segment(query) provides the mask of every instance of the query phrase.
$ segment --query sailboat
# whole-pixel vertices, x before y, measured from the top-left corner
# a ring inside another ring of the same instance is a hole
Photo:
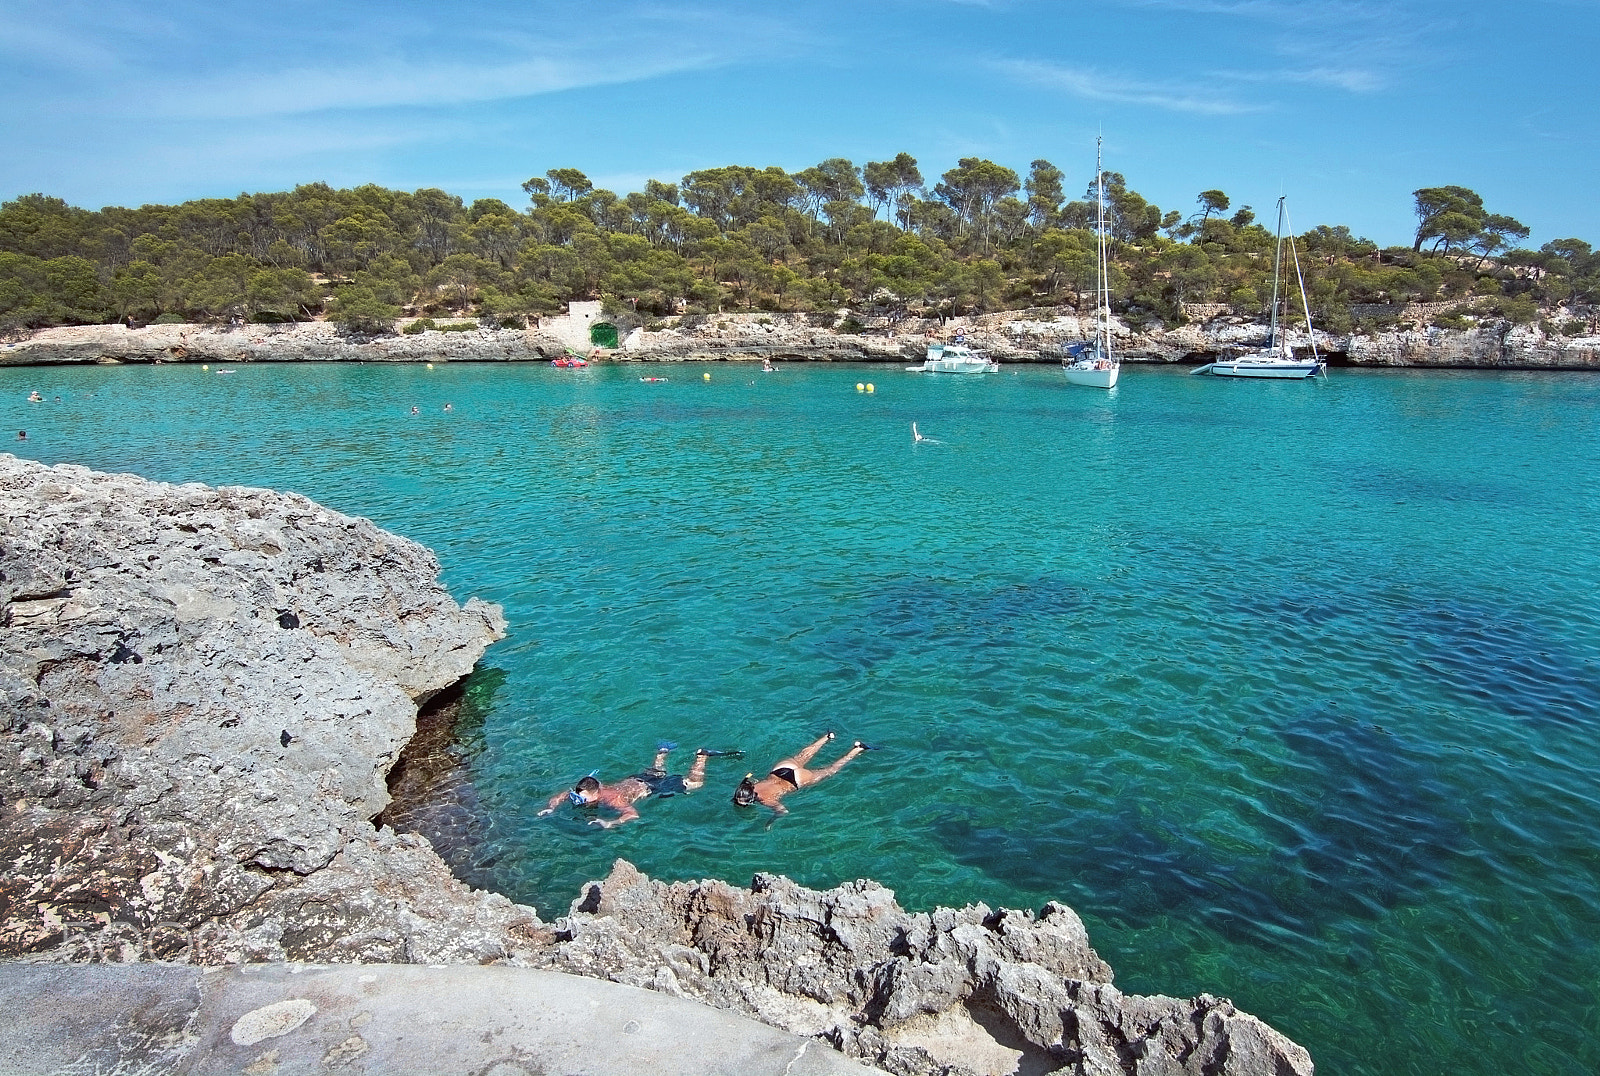
[[[1292,236],[1288,242],[1298,281],[1312,353],[1311,360],[1297,359],[1279,323],[1281,266],[1284,243],[1285,197],[1278,198],[1277,240],[1274,259],[1271,325],[1267,342],[1262,348],[1236,357],[1217,361],[1197,368],[1191,373],[1243,378],[1302,379],[1326,373],[1326,366],[1317,352],[1303,278]]]
[[[1108,244],[1101,148],[1101,140],[1097,139],[1096,183],[1097,221],[1096,225],[1097,245],[1096,329],[1094,341],[1069,350],[1069,355],[1063,358],[1063,373],[1070,384],[1109,389],[1117,385],[1120,363],[1112,351],[1110,327],[1110,284],[1108,268]]]

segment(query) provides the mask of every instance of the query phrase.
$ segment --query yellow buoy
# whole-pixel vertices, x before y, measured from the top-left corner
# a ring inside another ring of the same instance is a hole
[[[857,383],[855,387],[858,392],[864,391],[865,387],[863,383]]]
[[[204,371],[208,371],[209,369],[209,365],[207,364],[203,364],[202,369]]]
[[[709,372],[703,374],[703,379],[708,381],[712,378]]]
[[[866,392],[871,393],[875,392],[875,386],[871,383],[866,383]]]
[[[430,370],[433,369],[433,365],[431,362],[426,364],[426,368]]]

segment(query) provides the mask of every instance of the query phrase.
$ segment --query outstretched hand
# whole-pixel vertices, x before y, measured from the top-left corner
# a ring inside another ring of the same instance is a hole
[[[554,813],[555,808],[548,807],[537,812],[537,817],[545,817]]]

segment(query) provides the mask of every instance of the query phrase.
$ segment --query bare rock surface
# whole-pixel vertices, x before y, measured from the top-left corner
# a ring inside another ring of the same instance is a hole
[[[871,1070],[814,1040],[789,1035],[732,1014],[657,993],[525,968],[461,966],[272,964],[214,970],[168,965],[44,966],[0,963],[0,1001],[8,1016],[0,1026],[0,1076],[78,1073],[156,1075],[231,1073],[283,1076],[343,1071],[401,1076],[578,1076],[869,1076]]]
[[[1051,307],[939,319],[824,313],[737,313],[672,317],[626,332],[618,348],[597,354],[600,361],[921,361],[930,340],[962,337],[1003,363],[1058,362],[1063,345],[1092,335],[1094,320],[1070,307]],[[223,327],[196,325],[154,325],[133,329],[117,325],[54,327],[0,346],[0,365],[181,362],[217,364],[266,361],[413,362],[545,362],[569,353],[558,337],[535,327],[359,337],[343,334],[331,323],[313,322],[291,325]],[[1345,365],[1391,367],[1550,369],[1600,369],[1600,335],[1568,337],[1492,319],[1466,329],[1427,328],[1424,313],[1390,330],[1361,333],[1316,333],[1319,351]],[[1220,308],[1199,311],[1189,324],[1168,327],[1154,321],[1137,329],[1114,317],[1111,329],[1118,352],[1130,363],[1205,363],[1233,350],[1261,346],[1268,331],[1264,324],[1218,312]],[[1310,353],[1302,338],[1296,346]]]
[[[461,608],[437,582],[438,563],[425,548],[290,493],[158,483],[69,466],[47,467],[0,454],[0,593],[5,629],[0,655],[0,955],[92,956],[107,947],[213,963],[294,958],[366,960],[481,960],[506,956],[538,931],[532,910],[457,883],[423,838],[378,830],[371,821],[389,801],[384,777],[414,730],[418,703],[465,676],[505,625],[498,608],[473,599]]]
[[[1313,1072],[1309,1054],[1259,1020],[1210,995],[1189,999],[1124,995],[1111,985],[1112,971],[1091,948],[1082,922],[1070,908],[1051,902],[1038,915],[978,905],[923,914],[902,911],[890,891],[868,880],[817,893],[780,876],[759,875],[748,891],[719,881],[665,883],[650,880],[620,859],[607,879],[592,884],[557,927],[547,966],[709,1002],[783,1029],[824,1039],[848,1055],[907,1076],[1059,1072],[1078,1076],[1288,1076]]]

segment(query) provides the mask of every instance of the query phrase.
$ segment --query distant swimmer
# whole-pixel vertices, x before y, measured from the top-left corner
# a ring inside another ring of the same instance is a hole
[[[665,377],[644,377],[638,378],[642,382],[664,382],[669,379]]]
[[[775,368],[769,359],[763,359],[763,372],[774,372]]]
[[[28,402],[42,402],[44,397],[37,391],[32,391],[28,397]]]
[[[416,415],[420,413],[418,405],[411,408],[411,414]]]
[[[776,763],[771,769],[768,776],[758,781],[748,773],[733,794],[733,803],[738,806],[757,804],[768,807],[780,815],[788,812],[780,803],[781,798],[794,790],[812,785],[833,775],[858,755],[874,748],[857,739],[847,752],[828,766],[812,771],[805,766],[824,745],[836,737],[834,731],[828,731],[821,737],[795,754]]]
[[[914,444],[922,443],[935,444],[940,444],[941,442],[935,439],[921,435],[914,421],[911,425]]]
[[[449,412],[453,411],[453,405],[448,402],[442,407],[445,412]]]
[[[27,440],[27,435],[25,430],[18,430],[18,440]]]
[[[635,802],[650,796],[667,797],[696,790],[703,786],[707,759],[723,755],[739,756],[739,752],[696,750],[694,762],[686,775],[671,775],[665,769],[668,754],[676,745],[662,742],[649,769],[611,784],[604,784],[592,773],[578,781],[571,790],[558,793],[551,797],[546,808],[538,812],[539,817],[549,816],[565,801],[576,807],[605,807],[619,812],[614,819],[594,818],[588,823],[608,829],[639,818]]]

